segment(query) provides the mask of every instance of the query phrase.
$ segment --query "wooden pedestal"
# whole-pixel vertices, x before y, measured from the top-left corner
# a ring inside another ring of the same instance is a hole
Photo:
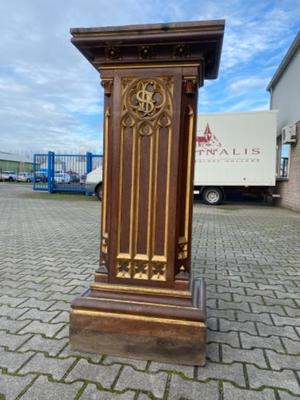
[[[193,300],[189,291],[167,290],[146,290],[142,288],[107,284],[93,284],[90,290],[81,297],[75,300],[72,306],[70,335],[72,348],[83,350],[144,359],[195,365],[205,365],[205,345],[206,335],[204,297],[204,288],[202,282],[197,282],[193,291]]]
[[[70,340],[73,347],[81,350],[195,365],[203,365],[205,361],[205,294],[203,282],[190,283],[192,205],[193,197],[193,174],[198,88],[205,78],[212,78],[217,75],[224,25],[223,21],[213,21],[206,23],[187,23],[163,25],[147,25],[112,28],[72,29],[72,41],[100,73],[105,94],[104,115],[104,161],[100,267],[89,290],[73,302],[70,323]]]

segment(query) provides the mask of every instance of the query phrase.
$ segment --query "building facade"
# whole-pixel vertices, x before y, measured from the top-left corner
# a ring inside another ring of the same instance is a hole
[[[33,170],[33,161],[23,156],[15,154],[3,152],[0,152],[0,173],[4,171],[13,171],[17,173],[22,172],[32,172]]]
[[[294,40],[276,71],[267,88],[271,95],[270,102],[270,108],[278,111],[278,125],[277,140],[279,151],[279,155],[278,170],[280,170],[280,164],[283,178],[278,180],[277,184],[280,195],[279,204],[292,209],[300,211],[300,33],[299,31]],[[282,138],[282,129],[288,125],[295,126],[297,138],[295,143],[285,144]],[[288,164],[284,163],[286,167],[286,171],[282,163],[288,159]]]

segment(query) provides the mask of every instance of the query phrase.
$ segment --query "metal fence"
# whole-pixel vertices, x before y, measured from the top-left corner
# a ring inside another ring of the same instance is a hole
[[[95,155],[89,152],[84,155],[62,154],[56,154],[53,152],[49,152],[46,154],[34,154],[33,167],[34,167],[33,186],[34,190],[53,192],[76,192],[85,193],[85,185],[86,175],[93,170],[102,166],[102,155]]]

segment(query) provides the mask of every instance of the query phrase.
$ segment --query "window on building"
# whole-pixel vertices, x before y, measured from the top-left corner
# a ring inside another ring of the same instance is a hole
[[[282,144],[281,142],[280,153],[280,167],[279,176],[282,178],[288,178],[289,172],[289,163],[290,157],[291,145],[289,144]]]

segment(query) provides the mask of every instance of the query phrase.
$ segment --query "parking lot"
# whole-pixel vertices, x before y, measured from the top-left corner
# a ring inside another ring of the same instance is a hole
[[[69,399],[94,400],[145,400],[149,399],[222,400],[292,400],[300,397],[300,214],[266,205],[228,204],[213,208],[195,202],[194,211],[193,274],[206,277],[207,287],[208,339],[207,344],[208,362],[204,368],[140,361],[104,355],[87,354],[71,351],[68,346],[68,314],[70,302],[88,287],[98,263],[100,203],[89,198],[32,193],[30,185],[0,183],[0,399],[52,400]]]

